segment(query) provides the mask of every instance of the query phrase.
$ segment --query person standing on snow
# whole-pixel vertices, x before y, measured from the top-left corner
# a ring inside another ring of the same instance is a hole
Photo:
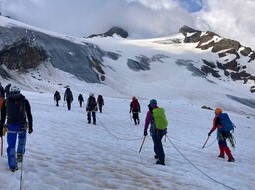
[[[61,99],[60,93],[57,91],[54,93],[54,101],[56,101],[56,106],[59,106],[59,102]]]
[[[5,92],[3,87],[0,82],[0,109],[2,106],[3,102],[5,98]]]
[[[73,96],[72,92],[69,87],[68,87],[65,92],[64,97],[64,101],[68,102],[67,103],[67,106],[68,110],[71,110],[71,104],[73,100]]]
[[[104,100],[102,95],[98,95],[97,99],[97,103],[99,108],[100,113],[102,113],[102,108],[104,104]]]
[[[81,108],[82,106],[82,104],[84,101],[82,94],[79,94],[78,99],[78,101]]]
[[[91,122],[91,115],[92,113],[93,124],[96,125],[96,119],[97,103],[93,93],[90,93],[89,95],[89,99],[88,97],[86,107],[87,114],[87,118],[89,125]]]
[[[140,123],[139,117],[140,109],[140,105],[137,98],[134,96],[133,95],[132,100],[130,104],[130,109],[129,113],[131,113],[132,111],[133,117],[135,124],[136,125]]]
[[[167,130],[166,128],[161,130],[156,127],[156,123],[155,118],[153,114],[153,110],[158,108],[157,103],[158,102],[154,99],[152,99],[149,104],[148,106],[149,110],[146,115],[145,123],[144,128],[144,135],[145,137],[149,134],[148,133],[147,131],[150,124],[150,134],[152,138],[154,145],[154,150],[155,154],[154,158],[157,159],[156,164],[165,165],[165,155],[163,147],[162,140],[163,136],[167,134]],[[168,123],[166,120],[166,127]],[[162,109],[164,108],[159,108]],[[164,116],[165,118],[165,115]]]
[[[20,89],[16,86],[11,86],[10,93],[9,97],[5,100],[1,109],[0,133],[1,137],[3,134],[3,127],[7,116],[7,141],[8,145],[7,150],[8,162],[10,170],[14,172],[18,169],[17,162],[23,162],[23,156],[25,152],[26,141],[27,129],[28,128],[28,132],[30,135],[33,131],[33,123],[30,104],[28,100],[20,93]],[[16,156],[16,145],[17,136],[18,136],[17,159]],[[28,127],[27,125],[27,118],[28,120]]]
[[[4,91],[5,89],[6,98],[10,97],[9,96],[9,93],[11,85],[11,83],[10,83],[5,87]]]
[[[222,109],[220,108],[216,108],[215,111],[215,116],[213,120],[213,125],[209,133],[208,134],[209,137],[213,131],[214,132],[215,129],[217,129],[217,136],[220,153],[218,156],[220,158],[225,158],[225,152],[228,157],[228,162],[234,162],[235,160],[231,153],[231,152],[228,146],[227,145],[226,139],[230,137],[230,132],[226,132],[222,130],[222,125],[220,120],[219,115],[222,114]]]

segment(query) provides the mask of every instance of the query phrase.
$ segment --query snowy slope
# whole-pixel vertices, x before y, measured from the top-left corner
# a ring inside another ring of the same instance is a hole
[[[167,116],[169,120],[168,137],[163,143],[166,155],[166,166],[155,165],[152,140],[147,136],[141,153],[138,153],[143,137],[143,127],[148,101],[141,100],[142,111],[140,115],[142,123],[137,127],[130,121],[129,110],[130,99],[122,99],[105,97],[105,106],[102,113],[97,113],[97,126],[87,124],[85,108],[80,108],[77,101],[72,102],[72,111],[68,111],[66,106],[60,101],[60,107],[55,106],[53,101],[53,94],[23,92],[30,101],[34,119],[34,133],[28,136],[26,153],[24,158],[22,188],[28,190],[43,190],[47,189],[58,190],[78,190],[89,189],[93,190],[104,189],[135,189],[139,190],[152,189],[180,189],[184,190],[195,189],[205,189],[209,190],[222,189],[252,190],[254,186],[254,163],[253,159],[255,155],[253,150],[254,136],[254,118],[248,119],[245,115],[228,112],[233,121],[238,126],[235,131],[236,147],[232,152],[236,159],[235,163],[228,163],[226,159],[222,160],[217,157],[218,151],[215,133],[211,137],[205,149],[201,148],[207,137],[214,115],[213,111],[205,110],[195,105],[191,105],[186,102],[167,101],[158,99],[158,104],[166,109]],[[8,190],[19,189],[20,183],[20,170],[14,173],[8,170],[6,151],[0,159],[0,170],[1,190]],[[4,136],[4,146],[6,149],[6,140]]]

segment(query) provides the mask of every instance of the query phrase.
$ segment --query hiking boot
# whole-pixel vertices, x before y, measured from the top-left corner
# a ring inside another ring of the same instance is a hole
[[[224,160],[225,156],[223,155],[218,155],[219,158],[223,158]]]
[[[157,164],[161,165],[165,165],[165,163],[160,161],[161,160],[157,160],[156,163]]]
[[[17,162],[22,162],[23,160],[23,154],[19,153],[17,155]]]
[[[228,158],[228,162],[235,162],[235,159],[234,158],[230,158],[229,160]]]
[[[92,122],[88,121],[88,125],[89,124]]]
[[[14,167],[16,168],[10,168],[10,171],[14,172],[18,170],[18,167]]]

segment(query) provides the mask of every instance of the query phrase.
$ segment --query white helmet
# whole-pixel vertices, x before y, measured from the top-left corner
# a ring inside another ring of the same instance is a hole
[[[20,93],[20,88],[16,86],[11,86],[10,88],[10,92],[11,94],[15,94]]]

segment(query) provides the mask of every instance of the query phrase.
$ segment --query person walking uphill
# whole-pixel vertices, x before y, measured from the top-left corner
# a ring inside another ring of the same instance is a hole
[[[82,104],[84,101],[82,94],[79,94],[78,99],[78,101],[81,108],[82,106]]]
[[[3,102],[5,98],[5,92],[3,87],[0,82],[0,109],[2,106]]]
[[[7,141],[8,145],[7,150],[8,162],[10,170],[14,172],[18,169],[17,162],[23,162],[23,156],[25,152],[26,141],[27,129],[28,128],[28,132],[30,135],[33,131],[33,123],[30,104],[28,100],[20,93],[20,89],[16,86],[11,86],[10,93],[9,97],[5,100],[1,109],[0,133],[1,137],[2,135],[3,127],[7,116]],[[17,159],[16,156],[16,145],[17,136],[18,136]],[[28,127],[27,125],[27,119],[28,121]]]
[[[140,105],[137,98],[134,96],[133,95],[132,100],[130,104],[130,109],[129,113],[131,113],[132,111],[133,117],[135,124],[136,125],[140,123],[139,117],[140,109]]]
[[[102,108],[104,104],[104,100],[102,95],[98,95],[97,99],[97,103],[99,108],[100,113],[102,113]]]
[[[54,101],[56,101],[56,106],[59,106],[59,102],[61,99],[60,93],[57,91],[54,93]]]
[[[72,92],[69,87],[68,87],[65,92],[64,97],[64,101],[68,102],[67,103],[67,106],[68,110],[71,110],[71,104],[73,100],[73,97]]]
[[[10,97],[9,96],[11,84],[10,82],[5,88],[4,91],[5,89],[6,98]]]
[[[151,99],[149,104],[148,106],[149,110],[147,113],[145,121],[144,130],[144,134],[145,138],[148,134],[147,132],[149,124],[150,126],[150,134],[152,138],[154,145],[154,150],[155,154],[154,158],[157,159],[156,164],[165,165],[165,155],[162,143],[162,140],[163,136],[167,134],[167,127],[168,123],[167,119],[165,115],[165,111],[163,108],[159,108],[157,105],[157,101],[155,99]]]
[[[89,99],[88,97],[86,107],[87,114],[87,118],[89,125],[91,122],[91,115],[92,113],[93,124],[96,125],[96,119],[97,103],[93,93],[90,93],[89,95]]]
[[[234,129],[234,125],[233,124],[226,113],[222,113],[222,109],[220,108],[216,108],[215,111],[215,116],[213,120],[213,125],[209,133],[208,134],[209,137],[213,131],[214,132],[215,129],[217,129],[217,136],[220,153],[218,156],[220,158],[225,158],[225,152],[228,157],[228,162],[234,162],[235,160],[231,153],[231,152],[227,144],[226,140],[231,137],[232,134],[229,132]]]

